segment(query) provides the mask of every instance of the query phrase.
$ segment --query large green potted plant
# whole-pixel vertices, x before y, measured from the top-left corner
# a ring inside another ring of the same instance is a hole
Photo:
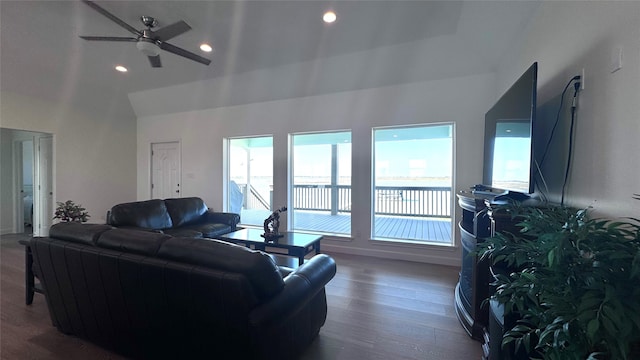
[[[617,221],[590,218],[589,209],[576,209],[565,207],[527,207],[511,203],[498,210],[508,212],[519,221],[520,233],[499,233],[479,246],[478,255],[503,269],[495,275],[496,292],[492,297],[504,306],[505,315],[517,319],[514,326],[504,331],[502,349],[513,348],[533,359],[638,359],[637,348],[640,338],[640,227],[634,218]]]
[[[71,200],[68,200],[64,202],[58,202],[55,211],[53,219],[58,219],[63,222],[87,222],[90,216],[86,210],[82,205],[76,203]]]

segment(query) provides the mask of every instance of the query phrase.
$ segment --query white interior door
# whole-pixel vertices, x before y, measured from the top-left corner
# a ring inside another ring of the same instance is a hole
[[[45,137],[38,137],[37,142],[38,145],[35,158],[37,164],[36,169],[34,192],[34,219],[33,230],[35,236],[48,236],[49,228],[51,224],[54,211],[53,210],[53,141],[50,135]]]
[[[152,143],[151,162],[151,199],[161,199],[181,197],[181,190],[180,186],[181,178],[180,149],[179,142],[165,142],[161,143]]]
[[[29,232],[32,232],[34,192],[33,194],[34,154],[34,142],[32,138],[29,140],[16,140],[14,143],[14,175],[15,195],[16,233],[21,233],[25,232],[26,225],[29,224]]]
[[[15,200],[14,199],[15,207],[15,222],[16,220],[15,229],[16,234],[24,232],[24,224],[27,220],[24,215],[25,204],[24,197],[25,199],[23,180],[23,141],[14,141],[14,182],[15,190],[14,188]]]

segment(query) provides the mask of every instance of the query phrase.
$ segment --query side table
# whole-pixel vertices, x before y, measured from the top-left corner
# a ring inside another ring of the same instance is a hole
[[[30,242],[24,239],[18,242],[25,247],[25,286],[26,304],[28,305],[32,304],[35,292],[43,294],[43,289],[39,281],[37,283],[35,274],[33,270],[33,257],[32,252],[30,246]]]

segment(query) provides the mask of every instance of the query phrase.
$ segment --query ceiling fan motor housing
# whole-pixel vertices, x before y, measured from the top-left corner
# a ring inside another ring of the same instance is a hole
[[[157,26],[158,23],[156,19],[150,16],[141,16],[140,20],[141,20],[143,24],[149,28],[153,28],[153,27]]]

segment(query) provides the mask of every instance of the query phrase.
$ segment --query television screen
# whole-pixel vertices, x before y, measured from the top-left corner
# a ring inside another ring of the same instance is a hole
[[[534,169],[532,129],[534,125],[536,110],[537,63],[533,63],[521,77],[508,89],[485,115],[484,162],[483,184],[495,190],[511,191],[526,194],[534,193],[533,177]]]

